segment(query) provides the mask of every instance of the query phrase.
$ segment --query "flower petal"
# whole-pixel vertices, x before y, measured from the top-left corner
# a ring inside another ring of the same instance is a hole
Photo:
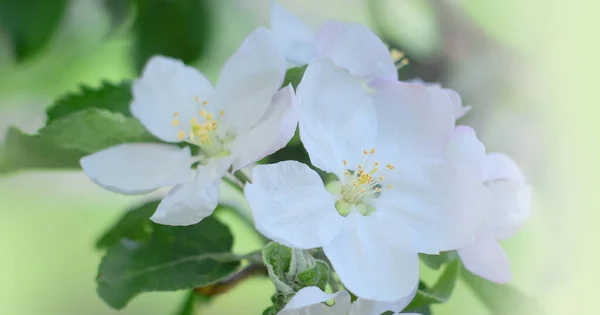
[[[443,89],[442,89],[446,94],[450,100],[453,106],[454,114],[455,119],[459,119],[463,117],[464,115],[470,111],[471,107],[472,106],[462,106],[462,100],[459,94],[455,91],[451,89],[445,88]]]
[[[376,79],[393,80],[397,80],[397,70],[390,53],[383,42],[367,27],[361,24],[335,21],[327,21],[315,32],[315,41],[318,55],[326,57],[330,59],[338,66],[347,70],[352,74],[365,80],[370,81]]]
[[[297,99],[294,93],[292,86],[290,85],[277,92],[273,98],[271,108],[261,120],[249,131],[237,137],[232,145],[232,153],[236,158],[233,163],[233,172],[265,157],[275,152],[285,146],[293,137],[298,123],[299,115],[299,109]]]
[[[384,212],[376,211],[367,217],[354,213],[349,214],[344,220],[344,225],[341,233],[329,244],[323,246],[324,251],[346,288],[361,298],[384,301],[395,301],[412,294],[419,280],[419,265],[417,253],[411,248],[410,240],[402,223],[388,217]]]
[[[342,176],[344,171],[343,160],[347,160],[350,165],[356,166],[362,156],[362,150],[372,148],[377,133],[376,120],[373,107],[367,91],[360,82],[346,71],[337,67],[328,60],[320,57],[309,65],[299,86],[297,91],[300,102],[301,113],[300,120],[300,137],[310,157],[312,164],[321,169]]]
[[[221,72],[212,106],[219,110],[224,110],[225,114],[223,118],[225,125],[235,131],[238,136],[249,129],[264,116],[270,105],[274,94],[278,91],[282,84],[286,68],[285,61],[270,30],[261,27],[252,32],[244,41],[241,46],[227,62]]]
[[[317,287],[312,286],[303,288],[295,294],[292,298],[278,314],[279,315],[334,315],[345,314],[348,312],[340,312],[341,309],[350,309],[350,294],[346,291],[341,291],[331,294],[326,294]],[[323,303],[333,299],[335,302],[335,306],[331,307]]]
[[[196,172],[196,177],[190,182],[176,186],[163,198],[156,211],[150,219],[156,223],[160,224],[176,226],[185,226],[195,224],[199,222],[204,218],[212,214],[218,203],[221,179],[225,171],[224,166],[212,164],[210,165],[198,165]]]
[[[295,16],[275,1],[271,1],[270,25],[279,47],[289,61],[296,65],[302,65],[307,64],[314,59],[316,55],[312,31],[307,27]]]
[[[531,187],[525,183],[524,176],[514,161],[505,155],[497,153],[491,153],[486,156],[485,161],[485,174],[486,180],[485,185],[490,191],[492,195],[493,205],[493,210],[482,229],[492,234],[497,239],[505,239],[513,236],[518,231],[528,218],[531,208]]]
[[[421,158],[426,157],[437,157],[443,155],[447,144],[453,135],[455,122],[452,105],[444,92],[440,89],[428,89],[422,86],[400,82],[387,82],[376,85],[376,92],[373,96],[373,102],[376,112],[380,131],[378,135],[379,143],[377,149],[387,151],[390,156]]]
[[[474,242],[465,247],[457,250],[465,267],[473,273],[484,278],[497,283],[507,283],[512,277],[510,269],[510,262],[504,251],[498,242],[490,236],[478,236]]]
[[[109,190],[125,194],[141,194],[150,192],[161,187],[170,186],[186,182],[191,178],[192,174],[191,166],[193,162],[190,151],[188,147],[182,149],[172,145],[152,143],[129,143],[114,146],[84,157],[80,161],[83,170],[93,182]]]
[[[337,213],[332,196],[327,192],[319,175],[304,164],[294,161],[285,161],[269,165],[259,165],[253,168],[253,182],[245,186],[245,196],[253,212],[256,228],[267,237],[290,247],[304,249],[319,247],[329,243],[340,231],[342,224],[342,217]]]
[[[481,178],[484,149],[475,136],[466,130],[459,129],[447,147],[445,160],[433,161],[428,164],[424,161],[415,162],[412,168],[421,169],[422,177],[416,182],[414,178],[395,176],[393,170],[385,177],[392,182],[394,189],[385,190],[374,202],[375,208],[395,213],[408,226],[414,246],[419,252],[432,254],[436,254],[440,251],[456,249],[464,246],[472,240],[490,212],[491,208],[491,198],[489,190],[483,185]]]
[[[146,65],[140,78],[135,81],[132,88],[133,98],[130,108],[133,115],[155,136],[167,142],[180,142],[178,134],[181,129],[187,132],[190,128],[190,119],[197,115],[198,105],[196,98],[200,101],[210,99],[215,91],[212,85],[197,69],[185,65],[179,60],[161,56],[155,56],[150,59]],[[173,126],[173,121],[177,112],[178,115],[179,126]]]

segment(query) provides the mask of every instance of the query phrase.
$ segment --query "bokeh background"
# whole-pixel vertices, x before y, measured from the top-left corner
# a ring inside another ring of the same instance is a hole
[[[597,115],[597,58],[600,23],[593,21],[600,5],[592,1],[457,0],[282,0],[278,1],[314,28],[329,18],[368,24],[391,45],[406,52],[412,64],[400,72],[403,79],[418,77],[456,89],[473,109],[461,122],[473,126],[489,150],[507,152],[519,163],[535,190],[531,218],[518,235],[503,244],[511,257],[514,274],[513,285],[539,301],[548,314],[593,314],[597,308],[595,296],[600,278],[597,270],[600,216],[596,179],[600,177]],[[183,54],[213,80],[221,66],[254,27],[268,25],[268,0],[199,0],[179,12],[161,11],[142,19],[122,1],[100,0],[0,0],[0,140],[10,124],[34,133],[44,122],[44,108],[63,94],[76,91],[80,85],[98,86],[104,79],[113,82],[134,78],[146,58],[157,49]],[[0,177],[0,314],[116,314],[96,296],[94,279],[101,254],[92,247],[99,234],[139,199],[110,193],[93,184],[80,172],[23,171]],[[250,280],[204,307],[202,314],[258,314],[268,305],[273,289],[268,279]],[[121,314],[170,314],[176,310],[185,293],[142,293]],[[449,303],[432,308],[436,315],[467,314],[490,314],[465,284],[459,282]],[[259,243],[241,223],[223,213],[237,234],[235,250],[242,253],[259,247]],[[28,40],[14,44],[9,34],[26,31],[32,24],[36,30]],[[187,32],[173,32],[180,13],[194,22]],[[138,15],[153,9],[151,4],[167,0],[140,0]],[[48,29],[55,31],[43,45],[35,45]],[[434,279],[435,272],[423,267],[424,279]],[[61,16],[56,25],[46,20],[51,15]],[[163,38],[158,48],[148,38]],[[52,7],[65,2],[64,11]],[[194,43],[192,48],[181,44],[186,41]],[[224,191],[225,198],[232,198],[232,192]]]

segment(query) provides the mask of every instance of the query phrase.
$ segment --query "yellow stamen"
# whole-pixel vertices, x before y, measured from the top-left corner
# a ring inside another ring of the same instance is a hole
[[[375,148],[373,148],[370,150],[370,154],[374,154],[375,152]]]
[[[179,120],[177,119],[173,119],[172,121],[172,125],[176,127],[177,126],[179,126]]]
[[[379,162],[376,161],[374,164],[377,168],[379,166]]]
[[[224,110],[221,110],[220,113],[221,116],[224,116]]]
[[[378,187],[374,190],[376,190],[376,192],[380,193],[382,191],[381,188]]]
[[[380,176],[379,179],[379,181],[383,181],[384,180],[384,176]]]
[[[202,104],[204,106],[209,102],[207,101],[203,101]]]
[[[368,155],[368,151],[367,150],[363,150],[363,154],[366,155]]]
[[[185,137],[185,133],[182,129],[180,132],[179,130],[178,137],[178,138],[180,141],[184,139]]]
[[[199,102],[199,97],[196,96],[195,99],[196,102]]]
[[[393,188],[392,184],[389,184],[388,187],[389,189],[393,189]]]
[[[343,160],[343,165],[346,166],[347,166],[347,161],[345,160]]]
[[[394,169],[394,166],[391,164],[387,164],[386,167],[387,168],[390,170]]]
[[[350,172],[347,170],[346,169],[345,174],[346,176],[350,176]]]
[[[200,114],[201,117],[207,118],[208,115],[211,115],[207,113],[206,110],[202,109],[199,114]]]

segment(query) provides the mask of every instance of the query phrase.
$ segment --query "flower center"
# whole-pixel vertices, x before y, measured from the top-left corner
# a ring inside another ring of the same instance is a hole
[[[180,129],[178,133],[178,139],[194,145],[200,147],[203,154],[207,157],[211,157],[227,155],[230,153],[226,150],[225,145],[231,137],[228,137],[219,127],[222,122],[222,118],[225,114],[223,109],[219,113],[218,118],[215,119],[212,114],[207,112],[206,109],[202,108],[199,113],[200,120],[196,117],[192,117],[190,120],[190,129],[186,131],[187,130]],[[172,121],[172,125],[177,128],[180,124],[179,113],[176,112]],[[208,101],[203,101],[202,106],[206,105]],[[199,102],[197,96],[195,101]]]
[[[342,181],[341,194],[341,199],[338,203],[338,211],[342,214],[350,209],[353,205],[361,214],[366,215],[375,210],[366,201],[377,197],[382,193],[384,189],[392,189],[392,184],[384,185],[385,178],[384,174],[394,169],[393,164],[388,164],[384,167],[380,167],[380,163],[375,161],[371,164],[370,158],[375,154],[375,148],[363,151],[363,155],[358,164],[354,169],[348,169],[347,161],[345,159],[343,162],[345,169],[345,177]]]

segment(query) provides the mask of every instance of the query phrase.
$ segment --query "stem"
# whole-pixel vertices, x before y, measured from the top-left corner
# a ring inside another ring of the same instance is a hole
[[[234,173],[234,177],[238,179],[241,183],[242,185],[242,187],[247,183],[252,181],[250,179],[243,171],[239,170],[238,171]]]
[[[227,173],[222,179],[233,188],[239,192],[243,194],[243,184],[233,178],[229,177]]]
[[[196,288],[195,287],[194,291],[202,295],[207,296],[213,296],[221,294],[226,292],[230,290],[240,283],[244,280],[252,276],[257,275],[267,275],[267,268],[264,266],[266,265],[254,263],[247,266],[240,270],[234,274],[227,278],[210,285],[202,287]]]

